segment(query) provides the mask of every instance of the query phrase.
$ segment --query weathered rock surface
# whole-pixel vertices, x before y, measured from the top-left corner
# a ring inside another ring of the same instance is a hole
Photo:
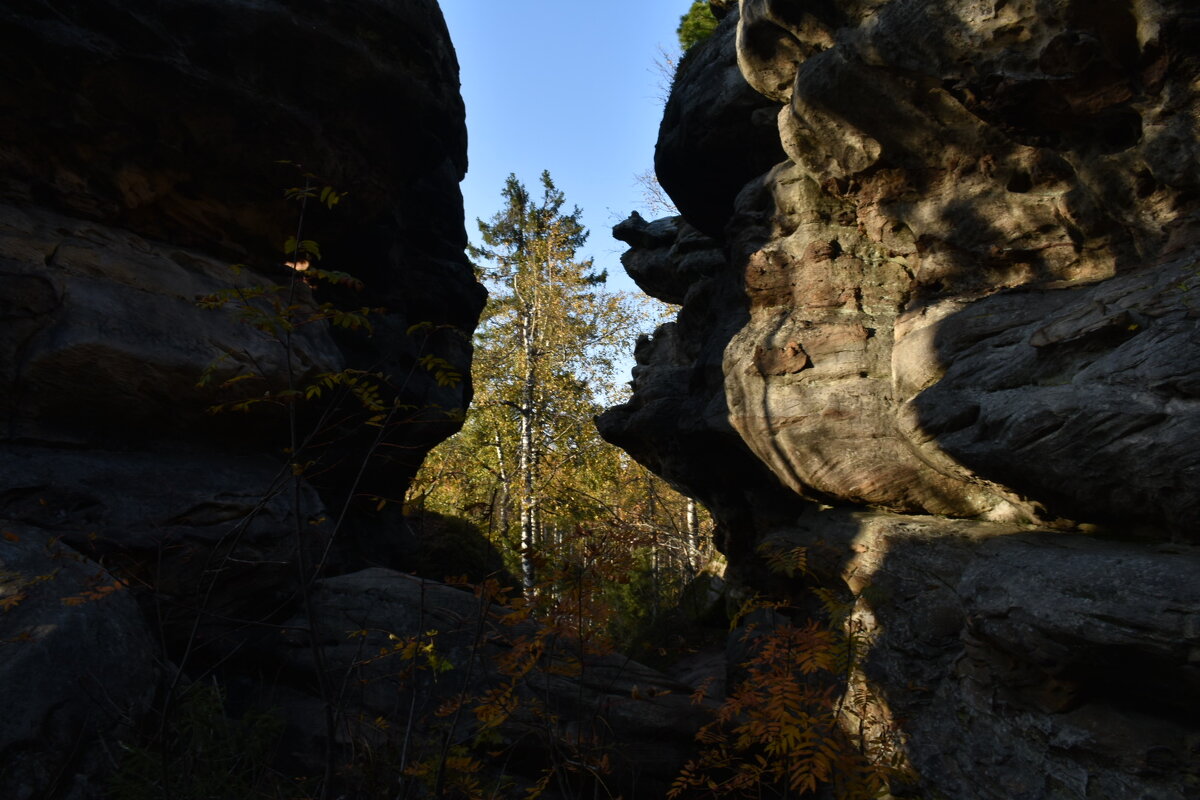
[[[150,242],[131,232],[42,210],[4,206],[0,208],[0,255],[3,259],[7,331],[0,357],[6,388],[3,401],[9,441],[57,441],[73,445],[95,443],[127,445],[166,436],[186,438],[227,435],[231,440],[248,434],[267,446],[286,434],[285,416],[275,412],[252,428],[207,412],[222,398],[216,391],[195,386],[210,363],[225,357],[215,382],[247,372],[278,392],[288,387],[288,357],[276,341],[238,322],[231,311],[200,308],[196,300],[236,285],[245,290],[280,280],[253,273],[233,276],[228,263],[201,253]],[[323,326],[300,327],[291,345],[290,366],[294,379],[305,384],[320,374],[341,371],[347,361]],[[86,403],[78,390],[87,387]]]
[[[104,787],[93,778],[107,770],[117,739],[131,736],[133,723],[151,707],[161,670],[155,639],[126,586],[102,567],[40,530],[1,520],[0,529],[0,706],[5,710],[0,730],[0,787],[5,797],[17,800],[58,797],[74,800],[99,796]]]
[[[663,180],[684,218],[623,223],[615,233],[635,248],[622,260],[647,292],[682,305],[678,318],[638,345],[633,398],[599,419],[603,435],[711,507],[735,583],[773,585],[754,548],[777,538],[822,552],[821,583],[857,593],[876,585],[859,604],[858,622],[877,633],[865,672],[891,708],[929,794],[958,798],[1193,797],[1200,791],[1195,653],[1197,536],[1200,531],[1200,351],[1200,173],[1196,168],[1200,13],[1189,3],[742,0],[735,55],[747,82],[778,104],[777,137],[788,158],[746,179],[717,231],[707,208],[728,193]],[[720,105],[725,82],[683,72],[676,90],[677,120]],[[734,151],[758,134],[758,111],[742,110],[709,135]],[[711,235],[702,270],[695,265],[692,225]]]
[[[332,211],[314,200],[305,210],[301,237],[320,242],[324,267],[349,272],[365,284],[361,291],[301,288],[289,302],[379,308],[372,336],[313,323],[290,336],[292,383],[303,386],[316,374],[348,368],[382,373],[402,404],[418,409],[394,453],[367,472],[365,491],[397,492],[427,449],[454,429],[453,415],[469,400],[469,381],[446,386],[416,362],[425,355],[443,358],[463,375],[469,374],[469,337],[484,296],[462,254],[465,239],[458,182],[465,171],[465,127],[455,59],[436,3],[285,4],[226,2],[80,4],[65,11],[55,4],[35,2],[3,11],[0,155],[5,236],[1,273],[18,291],[5,297],[12,328],[0,367],[9,438],[71,442],[170,436],[208,441],[222,425],[200,420],[211,396],[193,387],[207,365],[224,357],[214,381],[250,372],[266,380],[254,392],[288,386],[286,349],[237,321],[238,301],[207,315],[193,306],[197,297],[237,285],[277,291],[292,281],[281,246],[299,225],[299,206],[281,201],[282,190],[305,182],[295,164],[348,196]],[[343,494],[373,442],[373,435],[325,453],[328,489]],[[251,426],[226,425],[234,441],[254,430],[286,446],[286,413],[267,404]],[[235,259],[247,267],[238,280],[225,267]]]
[[[465,259],[459,180],[465,170],[465,127],[455,59],[436,3],[391,4],[367,1],[340,5],[221,2],[79,4],[69,9],[38,1],[2,11],[0,159],[0,274],[5,284],[0,370],[3,447],[19,446],[27,475],[0,487],[0,508],[11,509],[73,452],[105,473],[106,496],[85,493],[92,520],[71,519],[70,531],[116,525],[107,514],[140,490],[152,466],[115,474],[139,459],[100,453],[141,453],[162,471],[196,472],[232,453],[277,459],[293,441],[304,443],[313,487],[338,510],[351,494],[398,497],[427,449],[454,430],[469,398],[469,338],[484,295]],[[345,271],[363,283],[360,290],[296,279],[281,245],[297,231],[320,244],[323,268]],[[377,385],[380,407],[368,407],[345,387],[322,386],[319,401],[300,406],[293,426],[284,397],[338,373]],[[309,180],[348,193],[335,209],[313,200],[303,209],[282,199],[283,190]],[[190,498],[168,513],[148,515],[130,529],[129,538],[190,518]],[[370,330],[334,326],[330,304],[344,311],[370,307]],[[246,412],[208,413],[215,403],[255,400]],[[361,423],[392,406],[399,407],[381,431]],[[226,471],[226,494],[245,494],[239,475]],[[441,379],[421,359],[435,358],[455,378]],[[221,308],[199,308],[197,299],[216,295],[227,300]],[[248,485],[271,488],[274,471],[268,468]],[[275,536],[292,539],[297,513]],[[320,507],[306,498],[301,515],[316,517]],[[219,478],[202,484],[220,495]]]
[[[770,545],[810,546],[814,563],[859,595],[852,623],[867,644],[860,668],[888,705],[892,723],[905,737],[907,755],[927,787],[947,797],[990,798],[1193,797],[1200,784],[1194,712],[1200,701],[1200,672],[1195,665],[1200,643],[1200,551],[1183,545],[1151,544],[1032,529],[1018,525],[831,509],[808,511],[763,539]]]
[[[661,184],[693,226],[711,236],[720,236],[733,211],[734,198],[745,183],[784,157],[774,125],[775,105],[754,91],[738,69],[735,60],[736,9],[731,9],[711,37],[699,43],[681,58],[661,125],[655,153],[655,170]]]
[[[654,275],[638,284],[649,293],[665,301],[684,301],[677,319],[637,342],[633,372],[634,395],[629,403],[608,410],[597,420],[600,431],[608,440],[630,452],[658,474],[700,500],[723,524],[717,528],[718,545],[727,555],[746,545],[746,539],[726,535],[768,525],[776,510],[786,519],[791,515],[794,498],[749,449],[731,425],[722,369],[724,347],[747,320],[746,304],[735,275],[728,267],[724,248],[678,219],[660,220],[650,229],[641,218],[632,218],[616,228],[613,234],[635,246],[622,259],[633,276]],[[699,272],[684,265],[700,261],[706,268]]]
[[[428,449],[455,430],[470,399],[470,337],[485,296],[466,259],[460,181],[466,169],[466,134],[454,52],[435,0],[328,3],[214,0],[60,3],[31,0],[0,9],[0,519],[93,558],[128,582],[129,590],[46,620],[77,639],[78,652],[55,664],[16,656],[35,649],[5,643],[5,688],[25,686],[53,711],[49,722],[6,712],[0,723],[0,796],[48,796],[74,773],[53,754],[73,751],[74,735],[95,736],[82,680],[91,661],[116,713],[138,714],[154,696],[156,665],[231,684],[269,680],[255,664],[316,574],[378,562],[404,567],[406,533],[398,512],[372,513],[380,498],[399,498]],[[286,267],[285,239],[296,235],[319,244],[319,268],[349,273],[362,288],[313,279]],[[133,595],[153,623],[158,652],[133,634]],[[43,766],[6,770],[11,746],[47,756]],[[284,190],[307,185],[317,194],[305,206],[284,200]],[[92,773],[107,760],[84,767],[91,798],[103,782]],[[334,322],[367,307],[368,327]],[[321,202],[325,185],[346,194],[335,207]],[[0,621],[17,625],[24,602]]]

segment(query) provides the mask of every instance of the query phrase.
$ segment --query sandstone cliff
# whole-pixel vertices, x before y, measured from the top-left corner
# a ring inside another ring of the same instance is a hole
[[[319,560],[346,570],[369,560],[404,567],[400,520],[370,513],[380,498],[399,498],[426,451],[455,430],[470,398],[470,337],[485,296],[466,260],[460,180],[466,169],[466,132],[454,53],[437,2],[368,0],[335,3],[214,1],[53,3],[34,0],[0,9],[0,528],[0,596],[5,600],[0,665],[0,794],[7,798],[94,796],[96,768],[113,765],[117,726],[135,721],[156,697],[158,673],[178,686],[180,670],[195,678],[220,663],[226,679],[257,682],[272,671],[274,630],[260,625],[290,616]],[[301,279],[285,265],[284,240],[296,234],[319,243],[323,268],[352,274],[361,289]],[[347,193],[335,208],[312,199],[303,212],[282,193],[306,182]],[[289,404],[286,393],[319,384],[320,375],[342,375],[310,403]],[[334,326],[332,312],[370,308],[370,328]],[[289,447],[300,452],[306,479],[287,489]],[[255,398],[248,412],[208,413],[211,405]],[[229,302],[201,309],[198,299],[223,293]],[[376,409],[348,384],[376,391]],[[123,584],[80,552],[122,575]]]
[[[808,548],[817,582],[857,598],[854,623],[872,643],[860,674],[883,704],[927,796],[955,798],[1186,798],[1200,793],[1200,672],[1200,550],[1200,214],[1197,136],[1200,131],[1200,14],[1187,2],[961,2],[747,0],[683,64],[660,131],[656,164],[683,217],[649,223],[633,216],[614,231],[632,247],[624,264],[647,292],[682,306],[677,319],[638,344],[632,400],[600,417],[601,433],[711,508],[733,577],[752,587],[769,582],[757,551],[771,542]]]

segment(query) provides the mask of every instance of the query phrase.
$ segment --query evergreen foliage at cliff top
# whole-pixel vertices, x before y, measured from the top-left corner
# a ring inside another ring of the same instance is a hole
[[[712,12],[708,0],[696,0],[688,11],[682,16],[677,32],[681,48],[685,53],[697,44],[711,36],[717,27],[718,21]]]

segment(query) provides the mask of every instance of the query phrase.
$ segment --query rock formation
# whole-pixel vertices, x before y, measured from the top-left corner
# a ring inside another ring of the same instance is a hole
[[[436,4],[363,2],[331,8],[312,4],[230,2],[160,4],[90,3],[69,13],[43,2],[4,12],[2,160],[3,165],[5,318],[12,330],[0,360],[7,441],[82,449],[96,446],[254,440],[254,449],[278,452],[287,414],[259,407],[252,424],[240,426],[204,412],[220,398],[194,387],[206,366],[219,359],[213,383],[245,373],[275,391],[322,373],[348,368],[381,372],[402,389],[402,402],[422,409],[461,410],[470,394],[467,380],[443,387],[417,359],[434,354],[467,375],[468,340],[483,297],[462,252],[465,241],[458,181],[466,170],[464,113],[457,89],[457,65]],[[360,293],[299,285],[293,302],[382,308],[370,336],[322,325],[305,326],[291,336],[291,365],[270,337],[250,335],[233,313],[197,308],[196,299],[232,287],[274,287],[291,283],[282,244],[298,231],[321,246],[324,268],[346,271],[365,284]],[[407,425],[413,456],[392,462],[384,484],[402,485],[427,447],[454,429],[452,413]],[[334,210],[310,202],[301,225],[298,205],[282,201],[283,189],[305,184],[305,172],[318,190],[327,184],[348,195]],[[235,281],[229,265],[244,262],[245,272]],[[357,453],[346,455],[347,469],[356,469]]]
[[[258,624],[290,617],[319,563],[345,570],[373,561],[404,567],[403,527],[391,508],[372,514],[380,499],[399,499],[427,449],[455,430],[470,398],[470,337],[485,296],[466,260],[460,181],[466,169],[466,135],[454,53],[436,2],[245,2],[241,0],[54,3],[37,0],[0,9],[0,531],[0,620],[5,717],[0,724],[0,796],[93,797],[101,785],[76,776],[113,761],[96,749],[155,700],[156,676],[197,678],[219,663],[225,677],[261,680],[276,630]],[[309,266],[348,273],[362,288],[309,278],[285,266],[285,239],[315,241],[323,258]],[[315,195],[305,206],[285,200],[283,190],[308,184]],[[305,479],[290,482],[289,452],[295,454]],[[335,207],[321,193],[326,185],[346,195]],[[368,328],[345,316],[367,308]],[[249,400],[247,411],[209,409]]]
[[[297,797],[315,782],[327,796],[396,796],[433,778],[406,769],[440,764],[481,731],[506,752],[502,765],[477,765],[507,790],[523,794],[556,766],[560,783],[541,796],[565,798],[571,785],[662,797],[707,713],[688,698],[692,689],[620,656],[593,653],[463,591],[400,572],[486,573],[500,566],[476,529],[449,518],[405,519],[398,502],[428,449],[456,429],[470,400],[470,341],[485,296],[466,260],[460,181],[466,169],[466,135],[454,51],[434,0],[353,0],[337,3],[212,0],[61,3],[35,0],[0,10],[0,660],[0,798],[94,800],[111,795],[115,775],[130,796],[255,796],[264,771]],[[482,730],[475,708],[490,707],[505,722]],[[464,710],[448,722],[436,712],[454,701]]]
[[[134,722],[151,708],[161,676],[155,640],[136,604],[113,575],[62,543],[47,540],[42,530],[5,524],[0,559],[0,606],[2,615],[0,646],[0,704],[5,710],[0,729],[0,785],[6,797],[96,797],[105,787],[95,777],[109,772],[105,751],[95,745],[98,739],[132,735]]]
[[[1200,530],[1200,170],[1196,147],[1200,104],[1200,14],[1187,2],[994,2],[878,0],[746,0],[684,64],[660,132],[656,164],[683,218],[650,222],[631,217],[614,232],[633,247],[623,262],[647,292],[682,306],[677,319],[637,345],[633,399],[600,418],[601,433],[711,508],[734,581],[763,587],[770,579],[755,551],[774,542],[809,549],[814,581],[858,598],[854,623],[872,642],[861,676],[883,700],[927,797],[996,798],[1194,797],[1200,791],[1198,534]],[[728,77],[733,51],[744,80],[776,108],[777,163],[760,166],[763,109]]]

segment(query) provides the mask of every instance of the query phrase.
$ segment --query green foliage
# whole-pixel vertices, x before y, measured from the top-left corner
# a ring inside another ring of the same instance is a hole
[[[111,800],[210,800],[214,798],[270,798],[293,795],[284,793],[288,782],[273,773],[269,767],[283,726],[279,716],[269,713],[253,713],[236,720],[226,716],[224,694],[214,685],[194,684],[183,692],[168,716],[163,730],[139,743],[118,743],[124,755],[108,786]]]
[[[690,50],[698,43],[710,37],[718,27],[718,21],[712,12],[708,0],[696,0],[682,17],[677,32],[680,45],[685,53]]]
[[[607,629],[615,647],[622,653],[648,666],[668,670],[683,657],[705,647],[720,647],[726,638],[725,616],[719,611],[710,618],[702,620],[689,605],[689,593],[692,588],[692,571],[676,563],[660,548],[641,546],[631,550],[611,579],[600,582],[599,589],[606,604]]]
[[[570,209],[548,173],[542,173],[540,194],[534,194],[512,175],[501,191],[502,209],[488,222],[479,221],[482,245],[472,250],[491,295],[475,338],[473,372],[474,404],[461,432],[431,453],[409,494],[410,506],[468,519],[480,526],[506,558],[508,567],[532,586],[534,560],[556,552],[551,561],[574,551],[568,543],[583,531],[616,531],[629,543],[635,526],[642,525],[638,547],[649,546],[655,535],[666,540],[667,530],[681,531],[683,500],[602,439],[591,420],[622,394],[615,367],[636,336],[654,321],[654,315],[630,297],[604,290],[604,273],[576,254],[587,238],[578,208]]]
[[[431,354],[425,354],[418,359],[418,364],[427,371],[434,375],[437,385],[446,387],[458,385],[462,379],[462,375],[452,363],[445,359]]]
[[[313,181],[320,180],[316,174],[304,170],[302,166],[288,160],[280,160],[274,163],[296,167],[305,181],[305,185],[301,187],[291,187],[284,190],[285,198],[302,202],[311,199],[315,199],[331,210],[349,193],[337,191],[334,187],[327,185],[319,187],[313,185]]]

